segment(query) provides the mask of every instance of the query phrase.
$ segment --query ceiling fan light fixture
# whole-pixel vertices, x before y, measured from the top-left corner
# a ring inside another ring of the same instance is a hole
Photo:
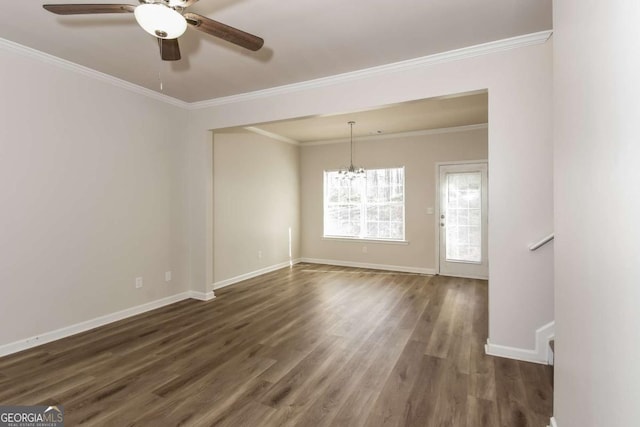
[[[156,37],[164,39],[174,39],[179,37],[186,31],[187,25],[186,19],[177,11],[161,3],[148,3],[138,5],[135,9],[134,14],[135,18],[140,26],[148,33]]]

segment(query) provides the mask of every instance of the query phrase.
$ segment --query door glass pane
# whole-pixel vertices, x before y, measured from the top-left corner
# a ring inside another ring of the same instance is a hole
[[[445,218],[446,224],[446,257],[447,261],[480,263],[482,259],[481,249],[482,245],[481,220],[481,193],[482,183],[481,172],[464,172],[462,173],[446,173],[446,182]]]

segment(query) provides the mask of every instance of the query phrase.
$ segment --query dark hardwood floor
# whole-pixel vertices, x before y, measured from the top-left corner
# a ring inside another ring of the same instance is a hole
[[[225,426],[505,426],[546,426],[551,415],[552,393],[548,367],[487,356],[483,347],[487,337],[487,282],[477,280],[426,276],[317,265],[301,264],[216,291],[217,299],[209,302],[188,300],[10,356],[0,358],[0,404],[62,404],[65,410],[65,425],[140,426],[214,425]]]

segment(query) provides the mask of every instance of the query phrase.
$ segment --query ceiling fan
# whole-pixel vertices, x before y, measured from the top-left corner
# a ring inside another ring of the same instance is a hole
[[[185,13],[184,10],[199,0],[139,0],[139,5],[119,4],[43,4],[44,9],[55,14],[64,15],[127,13],[133,13],[138,24],[148,33],[157,37],[162,59],[168,61],[180,60],[181,56],[177,38],[183,34],[188,26],[203,32],[222,39],[252,51],[257,51],[263,46],[264,40],[259,37],[195,13]]]

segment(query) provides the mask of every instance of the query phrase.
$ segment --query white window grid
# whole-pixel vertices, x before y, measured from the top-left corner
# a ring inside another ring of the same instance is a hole
[[[404,167],[396,168],[373,169],[367,170],[367,179],[361,178],[350,180],[339,177],[337,171],[325,171],[324,200],[324,237],[331,237],[378,240],[405,241],[405,175]],[[400,177],[395,183],[384,179],[389,172]],[[331,218],[331,213],[341,215],[340,224],[336,224]],[[377,181],[373,188],[370,181]],[[369,210],[377,212],[374,216]],[[382,182],[375,178],[383,178]],[[375,194],[371,193],[375,188]]]

